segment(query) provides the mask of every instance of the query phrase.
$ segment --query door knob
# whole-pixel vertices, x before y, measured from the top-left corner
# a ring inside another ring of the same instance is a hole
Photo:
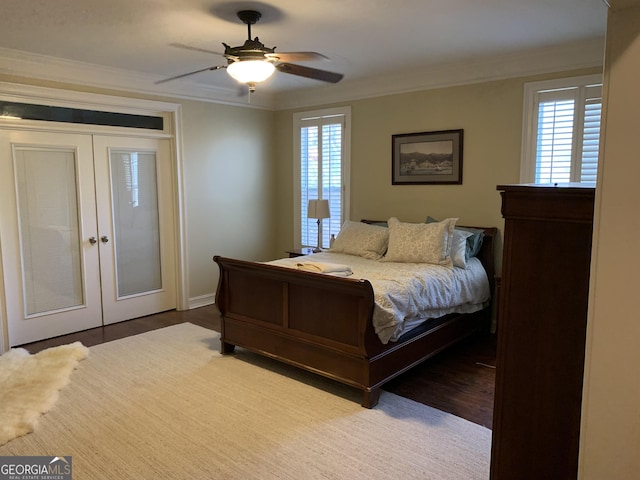
[[[108,236],[104,235],[106,236],[101,236],[101,238],[100,238],[103,244],[104,242],[104,244],[108,243],[109,239]]]
[[[93,237],[90,237],[88,241],[89,241],[91,245],[95,245],[97,242],[97,240],[95,236],[91,236]]]

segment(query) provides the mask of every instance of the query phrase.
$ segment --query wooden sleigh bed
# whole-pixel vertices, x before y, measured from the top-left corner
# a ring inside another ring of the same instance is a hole
[[[228,354],[237,346],[319,374],[364,391],[362,406],[372,409],[378,402],[381,385],[416,365],[477,331],[490,328],[491,306],[472,314],[450,314],[440,318],[428,320],[396,341],[383,344],[374,330],[372,319],[374,304],[374,293],[370,281],[308,272],[272,265],[214,256],[220,272],[216,301],[221,314],[221,353]],[[482,247],[477,257],[482,262],[493,290],[494,268],[494,242],[497,228],[482,228],[484,235]]]

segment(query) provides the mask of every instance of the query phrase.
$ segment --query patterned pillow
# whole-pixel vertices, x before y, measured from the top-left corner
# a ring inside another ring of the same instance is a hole
[[[452,267],[451,252],[454,228],[457,218],[446,219],[440,222],[427,224],[421,223],[416,224],[400,222],[397,218],[393,217],[388,220],[389,230],[389,241],[387,253],[381,261],[407,263],[427,263]]]
[[[336,253],[343,253],[360,256],[368,259],[379,260],[387,249],[389,234],[389,230],[383,227],[367,224],[360,222],[347,221],[343,225],[332,246],[329,251]]]
[[[473,234],[467,237],[467,246],[466,259],[477,256],[481,248],[483,241],[484,235],[484,231],[480,229],[470,227],[456,226],[456,230],[466,231]],[[434,223],[439,221],[430,216],[428,216],[425,223]]]

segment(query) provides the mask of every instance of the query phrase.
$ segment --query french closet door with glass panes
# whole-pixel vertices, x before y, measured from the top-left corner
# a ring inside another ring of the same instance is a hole
[[[95,327],[175,308],[174,227],[169,140],[19,131],[0,131],[0,237],[4,278],[9,342],[12,346]]]

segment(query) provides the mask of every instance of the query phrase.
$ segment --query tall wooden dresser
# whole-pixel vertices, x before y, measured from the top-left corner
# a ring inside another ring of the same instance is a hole
[[[502,185],[497,187],[502,197],[502,213],[505,220],[503,259],[499,307],[497,362],[491,467],[491,480],[534,480],[575,479],[577,475],[580,421],[585,347],[593,214],[595,188],[578,184],[564,184],[559,186],[521,185]]]

